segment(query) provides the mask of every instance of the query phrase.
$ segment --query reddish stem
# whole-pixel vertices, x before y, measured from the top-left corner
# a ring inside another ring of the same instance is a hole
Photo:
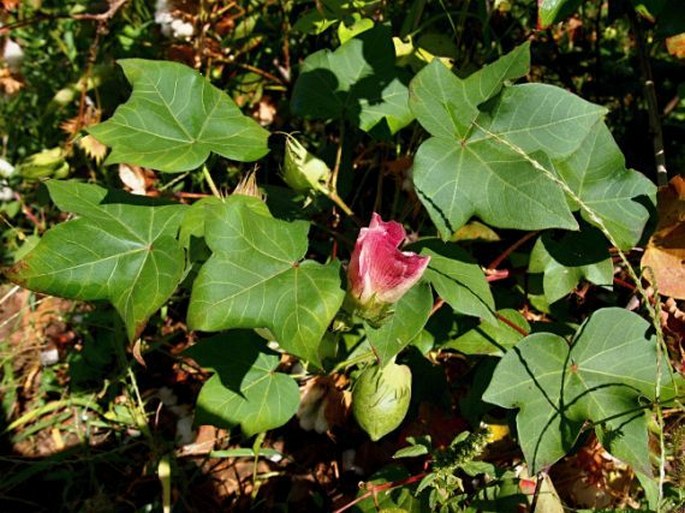
[[[613,280],[616,284],[630,290],[634,292],[637,289],[634,285],[627,282],[620,278],[614,276]]]
[[[515,324],[511,321],[499,313],[495,312],[495,314],[496,318],[516,331],[524,336],[524,337],[529,335],[529,334],[526,330]]]
[[[212,196],[211,194],[202,193],[198,193],[184,192],[180,191],[182,192],[178,192],[174,193],[175,196],[181,198],[195,199],[199,199],[207,197]]]
[[[491,282],[502,280],[508,278],[510,275],[510,271],[507,269],[502,270],[492,269],[488,269],[486,272],[486,281]]]
[[[22,212],[26,217],[28,219],[32,222],[38,231],[42,233],[45,229],[44,223],[35,216],[29,208],[24,202],[22,197],[17,193],[15,191],[14,195],[15,199],[21,204],[21,208]]]
[[[381,492],[389,490],[397,487],[409,485],[421,480],[429,473],[424,472],[396,481],[376,485],[368,483],[366,484],[367,492],[335,511],[333,513],[341,513],[347,510],[356,504],[364,500]]]
[[[514,251],[530,239],[537,235],[540,231],[534,231],[528,233],[522,237],[517,241],[510,246],[491,263],[488,267],[490,269],[497,269],[506,258]]]
[[[445,300],[441,298],[438,298],[435,302],[429,314],[429,318],[430,317],[436,312],[445,304]]]

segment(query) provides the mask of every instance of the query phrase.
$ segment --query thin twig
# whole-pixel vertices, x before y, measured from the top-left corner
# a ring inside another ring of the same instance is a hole
[[[342,513],[360,502],[378,494],[378,493],[396,488],[402,486],[410,485],[424,478],[428,474],[425,472],[396,481],[376,485],[369,483],[366,484],[367,492],[340,508],[334,511],[334,513]]]
[[[501,254],[494,260],[490,264],[487,269],[496,270],[507,257],[522,245],[530,239],[537,235],[540,231],[534,231],[526,234],[510,246]]]
[[[237,63],[233,62],[233,64],[241,68],[259,75],[281,85],[285,85],[284,81],[278,77],[260,68],[244,63]]]
[[[516,331],[525,337],[529,335],[527,331],[514,323],[505,317],[501,314],[497,312],[493,313],[497,319],[508,326]]]
[[[336,158],[329,182],[329,190],[333,191],[337,193],[337,182],[341,164],[342,158],[342,154],[344,142],[345,134],[345,125],[344,121],[341,121],[340,128],[340,133],[339,142],[336,154]]]
[[[328,198],[336,204],[347,215],[355,219],[355,214],[339,195],[337,191],[337,182],[341,164],[345,133],[345,125],[344,121],[341,121],[339,143],[337,149],[335,162],[326,188]],[[359,224],[358,220],[355,221]]]
[[[650,130],[652,138],[656,169],[657,186],[662,186],[666,185],[668,181],[662,129],[658,107],[655,85],[643,33],[642,28],[632,5],[627,5],[628,17],[635,36],[638,56],[643,83],[645,100],[647,104]]]
[[[88,13],[82,14],[76,14],[72,16],[73,19],[78,20],[92,20],[100,22],[106,22],[112,18],[117,12],[128,0],[112,0],[110,4],[110,8],[106,11],[102,13],[98,14],[92,14]]]
[[[15,285],[13,288],[0,299],[0,305],[4,304],[8,299],[21,289],[20,285]]]

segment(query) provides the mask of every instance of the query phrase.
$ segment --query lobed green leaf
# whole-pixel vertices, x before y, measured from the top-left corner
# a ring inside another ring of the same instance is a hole
[[[177,204],[156,204],[139,197],[77,182],[52,180],[46,183],[51,196],[61,210],[74,213],[82,217],[58,225],[47,231],[36,248],[6,272],[9,279],[35,291],[63,297],[84,300],[110,300],[124,320],[130,340],[137,338],[151,315],[167,301],[181,280],[185,266],[184,252],[176,237],[185,207]]]
[[[289,376],[275,371],[280,361],[280,356],[267,348],[264,341],[252,331],[233,331],[203,340],[186,350],[184,354],[196,360],[198,364],[211,370],[215,373],[204,385],[199,394],[196,405],[195,421],[199,424],[211,424],[215,426],[229,428],[240,425],[245,435],[249,436],[284,425],[296,413],[299,403],[299,389],[296,382]]]
[[[128,101],[119,107],[110,119],[87,129],[92,135],[112,149],[105,164],[126,162],[167,172],[179,172],[195,169],[202,165],[212,152],[230,159],[247,162],[259,159],[268,152],[267,141],[269,133],[250,117],[244,116],[229,96],[215,87],[196,71],[180,63],[139,59],[127,59],[118,61],[134,90]]]
[[[597,311],[582,325],[570,346],[562,337],[551,333],[537,333],[527,337],[505,354],[495,370],[492,380],[483,397],[485,401],[507,408],[518,408],[517,429],[522,450],[533,473],[553,463],[569,452],[587,421],[591,421],[602,444],[610,453],[632,465],[638,471],[651,476],[648,442],[648,401],[654,401],[657,372],[656,342],[649,323],[634,313],[618,308],[606,308]],[[661,401],[672,400],[676,393],[674,384],[665,371],[662,378]]]
[[[245,196],[230,196],[222,203],[214,203],[205,205],[205,240],[213,254],[202,267],[193,285],[188,313],[188,324],[193,329],[213,331],[235,328],[268,328],[275,336],[280,345],[290,353],[319,364],[318,348],[325,331],[342,304],[344,293],[340,288],[339,263],[335,262],[325,265],[302,259],[307,251],[309,223],[299,221],[291,223],[274,219],[260,200]]]
[[[291,103],[293,112],[299,116],[326,119],[347,120],[366,131],[393,134],[411,122],[414,117],[408,105],[408,90],[401,72],[395,65],[395,52],[389,26],[378,25],[352,37],[334,51],[326,49],[311,54],[303,61],[299,76],[295,83]]]

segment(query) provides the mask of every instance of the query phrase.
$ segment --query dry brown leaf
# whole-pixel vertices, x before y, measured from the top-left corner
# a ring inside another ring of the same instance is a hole
[[[15,10],[19,6],[20,0],[0,0],[0,5],[2,5],[3,9],[7,11],[11,11]]]
[[[333,428],[344,424],[349,416],[351,403],[351,394],[347,391],[339,390],[336,385],[341,382],[330,376],[315,376],[306,383],[301,389],[301,399],[297,414],[300,425],[305,431],[314,430],[319,433],[329,432]]]
[[[655,286],[660,294],[679,299],[685,299],[685,179],[677,175],[669,182],[668,186],[661,188],[658,193],[658,205],[659,221],[655,232],[650,239],[641,263],[646,279]]]
[[[680,34],[666,38],[666,46],[668,53],[680,59],[685,59],[685,32]]]
[[[101,118],[101,111],[95,107],[90,105],[87,105],[83,112],[83,116],[79,115],[64,121],[60,124],[60,129],[71,137],[81,130],[95,124],[99,123]]]
[[[12,75],[8,68],[2,68],[0,71],[0,92],[6,95],[10,96],[14,94],[24,87],[24,82]]]

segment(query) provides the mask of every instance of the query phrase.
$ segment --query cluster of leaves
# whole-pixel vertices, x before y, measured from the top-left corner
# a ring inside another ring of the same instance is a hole
[[[312,154],[290,134],[283,158],[270,155],[276,137],[240,109],[234,99],[192,68],[177,62],[131,58],[117,61],[133,91],[105,122],[87,127],[87,133],[111,149],[104,165],[125,164],[151,168],[183,185],[185,176],[207,179],[215,194],[189,205],[171,199],[143,198],[92,183],[54,178],[45,183],[53,204],[75,217],[48,229],[36,247],[5,272],[9,280],[35,291],[84,301],[108,300],[122,317],[131,344],[143,337],[149,322],[180,288],[187,329],[216,335],[202,338],[184,353],[213,374],[197,397],[196,422],[231,428],[239,426],[247,437],[282,426],[295,415],[300,401],[296,379],[279,370],[279,351],[300,359],[310,373],[329,373],[371,360],[370,367],[387,369],[412,344],[428,357],[450,349],[478,359],[500,357],[481,398],[489,404],[516,410],[516,436],[531,473],[542,471],[572,451],[583,433],[593,429],[606,451],[630,464],[646,483],[652,478],[648,430],[654,410],[679,399],[678,382],[664,357],[658,328],[637,314],[618,307],[597,308],[564,327],[567,339],[543,325],[532,328],[480,266],[473,246],[457,242],[474,217],[492,229],[540,232],[529,255],[521,255],[531,279],[541,278],[541,295],[529,303],[552,318],[559,304],[583,281],[608,290],[615,274],[610,248],[622,256],[641,241],[656,201],[656,186],[640,172],[628,168],[605,120],[608,110],[554,85],[523,81],[531,72],[530,43],[521,44],[483,67],[450,68],[459,47],[432,54],[411,38],[400,39],[368,2],[323,2],[325,8],[303,12],[294,27],[314,33],[325,33],[337,26],[338,47],[309,52],[299,65],[290,96],[290,113],[302,127],[325,123],[338,128],[336,159]],[[321,214],[340,207],[346,219],[325,227],[336,239],[353,241],[359,226],[353,210],[369,211],[348,192],[354,179],[352,140],[404,146],[413,162],[406,184],[414,213],[405,224],[420,228],[409,249],[431,258],[425,277],[399,301],[382,326],[372,325],[345,309],[345,275],[331,238],[321,244]],[[460,488],[457,473],[498,475],[493,466],[474,463],[486,441],[481,435],[463,436],[447,451],[434,453],[434,469],[418,488],[431,487],[430,507],[467,507],[450,496]],[[283,181],[293,189],[272,188],[266,203],[258,192],[221,195],[211,177],[221,159],[244,163],[276,161],[284,167]],[[579,1],[540,1],[540,24],[549,25],[577,7]],[[444,301],[443,316],[455,330],[435,329],[430,318]],[[370,433],[374,439],[397,427],[395,423]],[[409,26],[419,25],[420,7]]]

